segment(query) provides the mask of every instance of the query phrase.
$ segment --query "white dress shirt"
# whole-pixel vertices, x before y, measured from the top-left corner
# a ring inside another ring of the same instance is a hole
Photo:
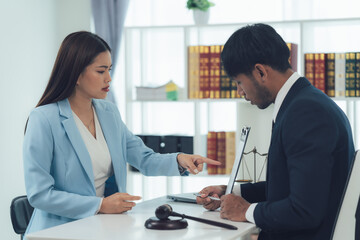
[[[93,107],[94,115],[94,120],[95,126],[96,138],[94,137],[83,123],[73,111],[74,118],[79,131],[86,146],[90,156],[92,163],[96,192],[96,196],[100,197],[104,197],[105,184],[106,180],[113,174],[113,170],[110,153],[102,131],[100,123],[99,123],[95,109]]]
[[[290,77],[284,84],[279,91],[275,99],[274,106],[273,119],[272,119],[274,123],[275,123],[277,115],[284,100],[290,89],[293,85],[300,77],[300,75],[296,72],[294,72]],[[254,203],[249,206],[249,207],[246,212],[245,216],[247,220],[248,221],[256,224],[254,218],[254,211],[257,204],[258,203]],[[241,188],[238,189],[240,189],[239,191],[240,193],[237,192],[236,194],[241,196]]]

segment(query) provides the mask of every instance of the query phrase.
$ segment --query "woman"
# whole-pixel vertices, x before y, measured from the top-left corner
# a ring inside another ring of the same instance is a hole
[[[161,175],[174,176],[178,175],[186,169],[195,174],[202,170],[203,162],[218,165],[216,161],[199,156],[183,154],[159,154],[146,147],[141,140],[130,132],[124,124],[116,107],[112,104],[104,100],[109,90],[111,63],[111,51],[106,42],[96,35],[91,33],[82,31],[73,33],[67,36],[60,47],[47,87],[35,109],[30,114],[27,125],[24,139],[23,154],[27,195],[30,203],[35,209],[25,234],[100,213],[121,213],[132,209],[135,205],[134,200],[139,200],[140,196],[133,196],[126,193],[126,163],[130,164],[146,175]],[[104,197],[106,180],[114,174],[118,192]]]

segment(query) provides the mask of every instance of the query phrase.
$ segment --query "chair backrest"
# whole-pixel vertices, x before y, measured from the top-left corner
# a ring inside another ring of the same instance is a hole
[[[332,240],[341,240],[345,239],[347,240],[360,239],[360,235],[355,237],[355,229],[359,227],[360,222],[358,204],[359,204],[360,188],[360,151],[358,150],[355,154],[354,160],[352,165],[344,192],[342,200],[337,217],[335,225],[332,236]],[[358,229],[357,234],[358,235],[360,234]]]
[[[355,234],[355,238],[356,240],[360,240],[360,197],[359,195],[359,199],[358,203],[355,217],[356,219]]]
[[[13,228],[16,233],[19,234],[23,235],[25,232],[28,224],[32,215],[34,209],[29,203],[26,195],[22,196],[19,196],[13,199],[11,203],[10,210],[10,214]]]

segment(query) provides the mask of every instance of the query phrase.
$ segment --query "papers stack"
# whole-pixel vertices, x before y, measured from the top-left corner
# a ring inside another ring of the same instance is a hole
[[[175,101],[179,99],[184,99],[184,93],[183,88],[178,87],[173,81],[169,81],[169,82],[163,85],[154,87],[146,87],[142,86],[140,87],[136,87],[136,100],[142,100],[140,101],[149,100],[168,100]]]

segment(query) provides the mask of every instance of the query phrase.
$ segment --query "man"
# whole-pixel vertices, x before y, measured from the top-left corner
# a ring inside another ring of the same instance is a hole
[[[274,103],[273,125],[271,141],[268,153],[268,160],[266,182],[253,184],[245,184],[234,190],[233,194],[224,195],[226,186],[212,186],[204,188],[201,192],[202,196],[197,198],[198,204],[203,204],[206,209],[214,210],[221,206],[221,217],[235,221],[246,221],[253,222],[262,230],[259,235],[259,239],[307,239],[329,239],[331,234],[351,162],[355,153],[350,124],[347,118],[340,108],[328,97],[310,84],[308,80],[292,70],[288,61],[289,57],[289,50],[285,42],[273,28],[264,24],[256,24],[241,28],[234,33],[225,44],[221,57],[226,71],[231,78],[237,83],[238,93],[244,96],[246,100],[263,109]],[[221,203],[207,198],[207,196],[221,197]]]

